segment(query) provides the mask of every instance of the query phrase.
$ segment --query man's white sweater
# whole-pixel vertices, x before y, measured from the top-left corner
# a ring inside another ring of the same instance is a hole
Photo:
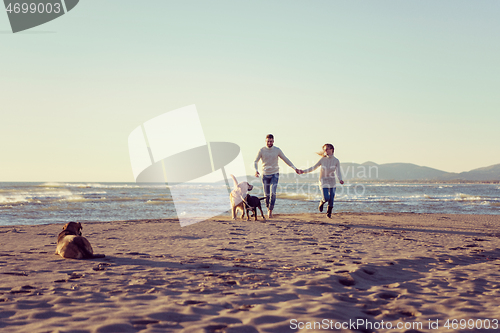
[[[266,146],[259,150],[258,154],[255,160],[254,164],[256,172],[258,172],[258,164],[259,160],[262,160],[263,166],[263,175],[269,175],[274,174],[279,172],[278,157],[282,159],[287,165],[296,170],[296,168],[293,164],[284,154],[281,149],[275,146],[270,148]]]

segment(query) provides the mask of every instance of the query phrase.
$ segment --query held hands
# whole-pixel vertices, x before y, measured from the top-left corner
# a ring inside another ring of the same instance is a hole
[[[258,178],[260,175],[258,171],[256,171],[255,176],[256,177]]]

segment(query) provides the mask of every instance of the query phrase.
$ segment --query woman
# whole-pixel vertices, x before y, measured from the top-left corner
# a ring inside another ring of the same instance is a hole
[[[331,212],[332,214],[336,186],[335,173],[339,180],[340,184],[344,184],[341,173],[339,160],[333,156],[334,152],[334,145],[327,143],[322,147],[323,151],[317,154],[323,157],[312,167],[302,171],[304,173],[308,173],[315,170],[321,165],[321,169],[319,179],[319,183],[323,196],[318,208],[322,213],[324,204],[328,202],[327,211],[327,217],[331,219]]]

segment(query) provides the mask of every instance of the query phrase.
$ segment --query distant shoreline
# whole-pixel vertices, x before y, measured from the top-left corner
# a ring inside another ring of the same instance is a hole
[[[348,182],[357,183],[388,183],[429,184],[435,183],[436,184],[500,184],[500,180],[495,179],[489,180],[476,180],[454,179],[447,180],[431,179],[427,179],[423,180],[415,179],[400,180],[394,179],[380,179],[358,178],[344,178],[344,181]],[[308,176],[309,177],[304,177],[289,173],[290,174],[286,174],[280,175],[280,181],[294,180],[298,180],[299,183],[316,182],[318,181],[318,174],[314,174],[313,173],[314,177]],[[253,176],[247,175],[247,179],[258,179],[260,182],[260,179]]]
[[[396,183],[419,184],[500,184],[500,180],[463,180],[459,179],[449,180],[405,180],[383,179],[366,179],[348,178],[343,181],[354,183]],[[59,184],[89,184],[87,185],[96,184],[124,184],[147,185],[145,186],[154,185],[175,185],[176,183],[169,184],[155,182],[147,183],[102,181],[85,181],[80,181],[0,181],[0,184],[53,184],[53,186],[57,186]],[[280,176],[280,181],[285,182],[288,180],[298,180],[299,182],[310,183],[314,183],[318,181],[317,176],[313,178],[313,177],[304,178],[296,177],[295,178],[289,177],[285,174]],[[261,182],[261,178],[257,178],[254,176],[247,175],[247,179],[251,182],[256,180]]]
[[[366,180],[358,179],[347,179],[351,182],[378,183],[407,183],[430,184],[500,184],[500,180],[483,181],[463,180],[374,180],[364,179]]]

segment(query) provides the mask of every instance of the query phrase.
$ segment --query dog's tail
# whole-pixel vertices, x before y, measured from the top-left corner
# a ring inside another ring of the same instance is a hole
[[[106,256],[103,254],[96,254],[89,252],[86,248],[81,250],[84,254],[84,258],[82,259],[92,259],[99,258],[103,258]]]
[[[232,177],[234,183],[234,187],[237,187],[238,185],[238,184],[237,180],[233,174],[229,175]]]
[[[84,250],[84,258],[82,259],[92,259],[99,258],[103,258],[106,256],[103,254],[94,254],[86,250]]]
[[[261,197],[263,198],[258,198],[260,201],[266,199],[266,197]]]
[[[83,255],[82,259],[104,258],[106,256],[103,254],[93,254],[93,252],[89,251],[84,241],[84,237],[75,237],[73,241],[77,246]]]

